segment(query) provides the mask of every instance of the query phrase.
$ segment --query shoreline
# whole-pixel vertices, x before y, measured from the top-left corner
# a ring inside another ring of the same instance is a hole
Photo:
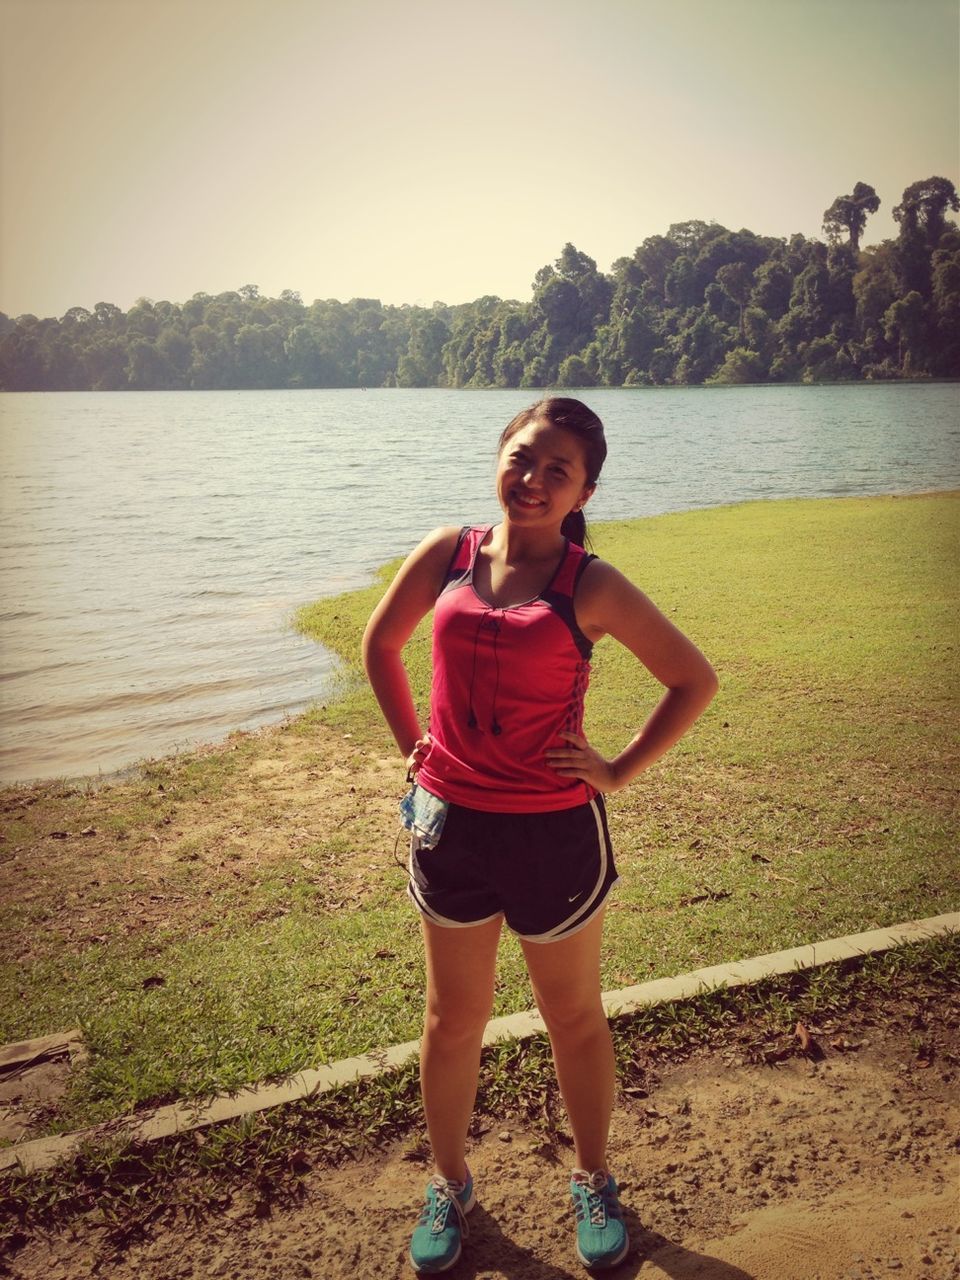
[[[297,723],[340,695],[336,691],[337,675],[334,671],[328,695],[322,693],[295,712],[287,712],[249,728],[232,727],[216,738],[200,739],[185,748],[134,757],[129,763],[106,772],[57,774],[0,782],[0,796],[18,792],[71,788],[94,793],[115,785],[136,781],[148,770],[171,765],[177,762],[228,750],[231,740],[255,738]],[[645,515],[599,521],[588,526],[588,534],[593,530],[600,537],[604,529],[644,524],[659,520],[692,517],[708,512],[731,511],[738,508],[782,504],[855,502],[960,497],[960,486],[939,488],[887,490],[869,494],[844,494],[758,498],[697,506]],[[390,560],[372,571],[368,582],[347,590],[305,602],[292,611],[290,628],[304,638],[316,640],[302,624],[301,617],[309,610],[330,605],[335,601],[348,598],[371,587]]]

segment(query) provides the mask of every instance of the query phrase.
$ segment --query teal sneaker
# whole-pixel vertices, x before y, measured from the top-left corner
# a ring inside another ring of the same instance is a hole
[[[615,1180],[604,1169],[590,1173],[578,1169],[573,1171],[570,1187],[577,1220],[577,1254],[586,1267],[599,1269],[613,1267],[623,1260],[627,1253],[629,1242]]]
[[[414,1270],[423,1273],[443,1272],[454,1266],[462,1252],[462,1241],[468,1234],[466,1215],[476,1204],[472,1177],[468,1171],[466,1182],[448,1181],[438,1174],[433,1177],[427,1187],[424,1207],[412,1237],[409,1256]]]

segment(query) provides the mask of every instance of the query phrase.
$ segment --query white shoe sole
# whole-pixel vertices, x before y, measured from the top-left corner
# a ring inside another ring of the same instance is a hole
[[[627,1237],[624,1243],[622,1250],[613,1258],[599,1262],[591,1262],[586,1259],[580,1249],[579,1244],[577,1246],[577,1252],[578,1256],[585,1267],[591,1270],[605,1270],[616,1266],[623,1261],[629,1250],[629,1237]]]

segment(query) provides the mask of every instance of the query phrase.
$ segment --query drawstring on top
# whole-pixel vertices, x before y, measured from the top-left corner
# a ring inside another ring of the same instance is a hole
[[[472,729],[479,729],[479,723],[473,703],[473,698],[477,675],[478,649],[481,631],[486,627],[493,630],[493,655],[495,667],[495,676],[490,731],[498,737],[502,732],[502,727],[497,720],[496,711],[500,679],[500,668],[498,648],[498,637],[503,618],[494,618],[495,609],[487,608],[478,620],[474,640],[472,666],[468,698],[468,709],[467,726]]]
[[[476,678],[477,662],[477,655],[480,632],[483,624],[484,615],[482,615],[475,631],[471,677],[468,695],[468,709],[467,726],[472,729],[478,728],[478,723],[473,704],[473,692]]]
[[[492,622],[494,630],[493,645],[493,653],[495,665],[495,679],[492,709],[491,732],[498,736],[503,730],[497,720],[496,712],[500,678],[500,668],[497,644],[502,619]]]

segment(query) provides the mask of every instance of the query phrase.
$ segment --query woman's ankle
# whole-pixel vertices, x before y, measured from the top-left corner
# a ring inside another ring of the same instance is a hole
[[[439,1163],[435,1163],[435,1173],[446,1181],[458,1184],[466,1184],[470,1177],[469,1170],[464,1160],[444,1161],[442,1167]]]

